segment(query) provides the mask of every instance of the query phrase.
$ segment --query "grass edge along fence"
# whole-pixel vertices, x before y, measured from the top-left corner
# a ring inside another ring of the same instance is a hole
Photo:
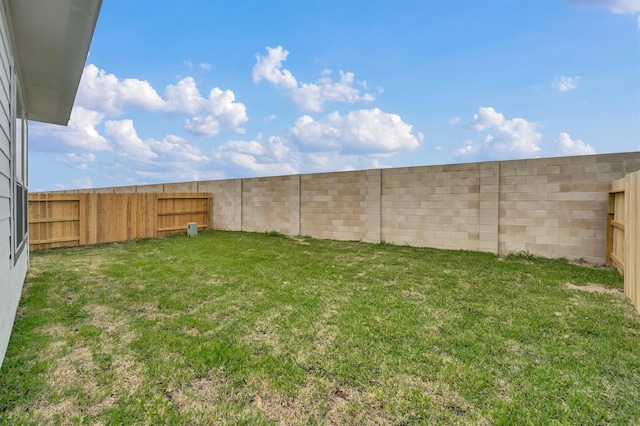
[[[30,250],[35,250],[58,247],[76,246],[154,237],[185,231],[189,222],[197,222],[199,230],[208,230],[211,224],[212,193],[152,193],[140,194],[120,193],[116,194],[98,193],[63,194],[41,193],[30,193],[29,198],[29,239]]]
[[[608,204],[607,217],[606,264],[616,267],[620,273],[624,275],[624,293],[632,302],[636,309],[640,314],[640,171],[627,175],[623,178],[612,182]]]

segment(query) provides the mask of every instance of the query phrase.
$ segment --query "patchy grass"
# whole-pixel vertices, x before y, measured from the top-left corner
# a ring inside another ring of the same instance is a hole
[[[572,265],[565,260],[541,259],[525,253],[501,259],[487,253],[435,250],[402,246],[314,240],[307,237],[289,238],[273,233],[206,232],[196,238],[178,237],[34,253],[7,356],[0,372],[0,423],[5,424],[468,424],[636,424],[640,422],[640,320],[628,301],[620,295],[621,277],[613,270]]]

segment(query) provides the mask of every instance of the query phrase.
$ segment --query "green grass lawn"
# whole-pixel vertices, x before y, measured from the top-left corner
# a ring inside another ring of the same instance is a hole
[[[175,236],[159,239],[34,253],[8,352],[0,373],[0,424],[510,424],[640,424],[640,318],[620,292],[623,280],[614,270],[573,265],[563,260],[538,259],[524,254],[500,259],[491,254],[285,237],[271,233],[205,232],[194,238]]]

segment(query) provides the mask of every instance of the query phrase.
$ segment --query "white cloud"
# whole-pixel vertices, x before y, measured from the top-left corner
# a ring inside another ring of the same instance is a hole
[[[288,145],[287,141],[279,137],[269,137],[269,150],[272,156],[276,161],[281,162],[285,162],[292,158],[291,151]]]
[[[455,125],[459,123],[460,123],[461,119],[459,116],[457,116],[448,121],[450,125]]]
[[[196,67],[202,70],[208,70],[212,69],[212,64],[206,63],[195,64],[191,61],[185,60],[184,63],[188,68],[192,69]]]
[[[577,88],[580,78],[579,76],[574,77],[564,76],[560,76],[553,81],[551,85],[552,88],[560,92],[564,92],[573,90]]]
[[[325,102],[342,102],[349,103],[375,101],[375,96],[370,93],[361,93],[361,89],[356,87],[355,77],[353,73],[340,71],[339,81],[335,81],[331,78],[332,70],[324,70],[318,80],[312,83],[299,83],[290,71],[283,68],[283,63],[290,53],[281,46],[275,48],[267,47],[267,56],[256,55],[257,61],[252,70],[252,77],[255,84],[264,80],[285,91],[300,109],[317,112],[322,111]],[[366,81],[358,84],[366,91]]]
[[[204,99],[197,88],[195,80],[191,77],[185,77],[175,85],[168,85],[165,89],[165,94],[166,100],[163,108],[161,109],[165,112],[177,113],[181,112],[187,114],[195,114],[201,107],[204,101]]]
[[[118,156],[131,159],[131,160],[144,162],[158,157],[143,140],[139,138],[131,120],[127,120],[109,121],[105,122],[105,134],[114,141],[117,147],[116,151]]]
[[[341,170],[341,171],[370,169],[387,168],[388,166],[380,163],[380,160],[376,158],[369,158],[359,155],[343,155],[332,152],[330,153],[306,153],[302,154],[301,159],[305,164],[305,168],[309,171],[317,172]]]
[[[220,122],[222,126],[229,128],[237,129],[240,125],[248,120],[246,113],[246,108],[244,104],[236,102],[234,93],[230,90],[226,90],[224,91],[218,88],[214,88],[210,92],[208,100],[205,102],[204,107],[208,112]]]
[[[574,4],[598,7],[604,8],[614,13],[640,13],[640,1],[636,0],[569,0],[569,2]]]
[[[104,137],[100,135],[95,126],[99,124],[103,118],[101,114],[94,111],[88,110],[81,107],[74,107],[71,116],[66,132],[60,132],[61,137],[68,145],[85,149],[92,151],[108,151],[112,149]]]
[[[67,153],[65,154],[54,157],[56,161],[64,163],[72,167],[76,168],[80,170],[88,170],[89,164],[95,161],[96,157],[93,153],[82,153],[78,154],[74,153]]]
[[[185,119],[183,126],[185,130],[193,134],[197,135],[214,136],[219,133],[220,129],[220,122],[210,115],[205,116],[196,116],[189,118]]]
[[[222,145],[221,148],[222,150],[239,152],[239,153],[262,156],[266,154],[267,152],[266,148],[259,142],[254,140],[250,141],[238,141],[230,141]]]
[[[104,137],[100,135],[96,127],[103,120],[104,115],[98,112],[75,106],[72,110],[70,120],[67,127],[39,123],[35,123],[30,126],[30,139],[32,143],[32,148],[36,151],[58,152],[68,150],[69,148],[92,152],[101,151],[110,151],[112,148]]]
[[[285,141],[278,137],[270,137],[267,145],[265,145],[258,140],[244,141],[235,140],[226,142],[213,151],[216,158],[220,162],[222,166],[239,167],[248,171],[252,174],[261,175],[285,175],[298,173],[299,168],[295,159]]]
[[[123,107],[130,106],[152,111],[160,111],[164,109],[166,104],[147,80],[127,79],[121,81],[113,74],[108,74],[91,63],[85,66],[76,97],[76,105],[108,115],[115,116],[120,114]]]
[[[540,151],[538,143],[542,136],[538,131],[540,125],[521,118],[506,119],[503,115],[491,107],[481,107],[470,122],[469,127],[478,131],[489,130],[481,143],[474,143],[468,140],[465,146],[455,152],[455,156],[466,159],[511,159],[536,157]]]
[[[580,139],[572,140],[569,133],[561,132],[555,142],[554,150],[554,154],[558,156],[592,155],[596,153],[595,149],[581,140]]]
[[[317,83],[302,83],[300,87],[293,91],[292,96],[295,103],[302,109],[317,112],[321,111],[325,102],[344,102],[348,103],[363,102],[370,102],[375,100],[375,96],[371,94],[367,93],[361,95],[359,89],[353,87],[354,81],[354,73],[340,71],[340,77],[339,81],[335,82],[325,73],[326,76],[319,79]]]
[[[268,54],[264,57],[259,54],[256,54],[257,61],[252,70],[252,78],[255,84],[263,79],[276,86],[288,89],[297,89],[298,83],[289,70],[283,69],[282,63],[286,60],[289,54],[281,45],[275,48],[266,47]]]
[[[471,140],[467,140],[464,147],[457,150],[456,149],[455,155],[459,157],[471,157],[469,158],[475,157],[478,153],[480,149],[480,147],[476,144],[474,144]]]
[[[227,153],[229,159],[236,165],[261,175],[285,175],[297,173],[297,170],[288,163],[276,163],[260,162],[255,156],[234,152]]]
[[[248,120],[245,105],[236,101],[233,91],[214,88],[210,91],[208,98],[204,98],[197,87],[195,80],[191,77],[184,78],[174,85],[167,85],[163,99],[148,81],[128,78],[121,81],[114,74],[108,74],[91,63],[85,67],[75,104],[103,115],[114,117],[118,116],[128,107],[154,112],[188,115],[184,123],[185,130],[199,135],[214,136],[223,128],[228,128],[243,132],[240,126]]]
[[[143,140],[138,135],[133,125],[133,120],[112,120],[105,123],[105,133],[116,145],[119,159],[128,163],[137,171],[144,170],[185,170],[198,167],[211,161],[202,154],[198,148],[191,145],[183,138],[173,135],[168,135],[160,140],[151,138]]]
[[[74,188],[81,189],[92,188],[94,187],[93,182],[89,177],[84,177],[86,178],[82,178],[74,180]]]
[[[347,155],[355,154],[387,156],[399,151],[412,150],[419,146],[419,139],[412,134],[412,126],[402,121],[401,117],[395,114],[386,113],[377,108],[369,110],[352,111],[345,115],[341,115],[337,112],[332,113],[323,119],[318,121],[307,115],[300,117],[295,124],[289,131],[292,139],[299,147],[302,152],[336,152]]]
[[[199,163],[203,164],[209,162],[209,158],[203,155],[198,148],[189,144],[187,140],[175,135],[167,135],[162,140],[148,139],[146,142],[153,152],[157,154],[167,162],[172,163],[182,163],[188,167],[195,166]]]

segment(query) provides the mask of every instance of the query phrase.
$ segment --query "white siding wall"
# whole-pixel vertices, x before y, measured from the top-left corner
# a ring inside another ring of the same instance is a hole
[[[23,251],[14,266],[12,240],[11,236],[14,228],[13,219],[13,184],[12,151],[13,147],[12,136],[13,110],[12,94],[15,90],[12,86],[12,74],[14,73],[13,60],[3,5],[0,1],[0,367],[6,352],[28,265],[28,249]]]

